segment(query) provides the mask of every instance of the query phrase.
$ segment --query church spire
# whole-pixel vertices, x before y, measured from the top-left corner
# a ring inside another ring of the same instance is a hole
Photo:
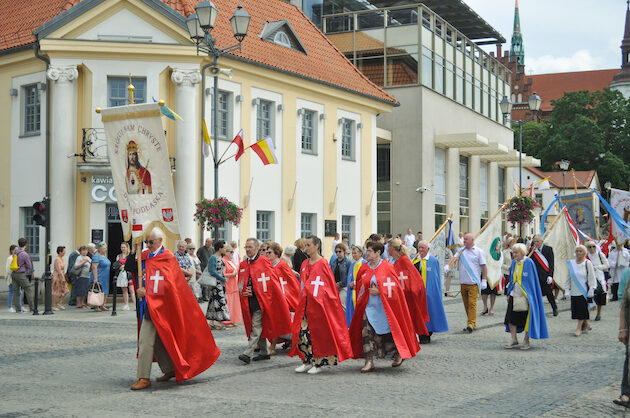
[[[622,56],[622,60],[621,71],[615,75],[610,86],[611,88],[621,90],[625,97],[630,97],[630,0],[628,0],[626,14],[624,36],[621,44]]]
[[[524,56],[523,41],[522,37],[520,21],[518,0],[515,0],[515,5],[514,24],[511,45],[510,55],[515,58],[518,65],[524,65]]]

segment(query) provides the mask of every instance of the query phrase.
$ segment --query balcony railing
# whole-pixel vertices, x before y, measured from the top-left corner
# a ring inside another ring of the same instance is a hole
[[[101,164],[105,163],[109,163],[107,144],[103,128],[82,128],[82,138],[81,153],[76,156],[82,158],[82,163],[97,163]]]

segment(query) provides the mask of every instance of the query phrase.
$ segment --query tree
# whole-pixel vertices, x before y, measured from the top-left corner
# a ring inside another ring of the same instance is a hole
[[[571,168],[578,170],[596,170],[602,184],[609,180],[615,188],[628,189],[630,181],[630,100],[624,98],[620,92],[607,89],[595,92],[583,91],[565,93],[562,98],[552,101],[554,108],[549,119],[540,123],[530,122],[523,125],[523,151],[541,160],[541,168],[546,171],[557,169],[556,163],[563,159],[571,161]],[[515,135],[515,143],[519,137]]]

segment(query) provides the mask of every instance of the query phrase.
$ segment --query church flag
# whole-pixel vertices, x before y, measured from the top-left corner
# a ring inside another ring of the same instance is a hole
[[[543,240],[544,244],[552,247],[554,254],[554,282],[560,289],[565,289],[567,284],[569,272],[566,260],[575,259],[574,250],[576,246],[576,239],[577,235],[573,232],[566,212],[564,210],[559,213],[559,219],[555,220],[551,227],[547,232]]]
[[[241,129],[235,137],[232,142],[234,144],[239,148],[235,157],[235,161],[237,162],[243,154],[244,152],[243,134],[243,130]]]
[[[207,126],[204,118],[203,120],[202,118],[203,136],[203,144],[202,151],[205,158],[209,157],[211,153],[211,142],[210,137],[208,133]]]
[[[159,103],[142,104],[113,107],[100,110],[106,137],[113,180],[120,213],[121,223],[125,240],[132,238],[134,243],[142,242],[155,226],[160,226],[170,238],[179,239],[179,225],[172,180],[171,170]]]
[[[593,202],[594,197],[592,192],[590,191],[584,193],[560,196],[560,201],[562,205],[566,207],[574,223],[576,228],[583,232],[590,237],[597,239],[598,235],[597,230],[597,226],[595,222]]]
[[[440,266],[440,276],[443,284],[444,276],[444,272],[443,267],[445,264],[448,237],[451,233],[451,224],[452,222],[449,217],[438,230],[434,237],[429,241],[430,245],[430,254],[437,258]]]
[[[612,188],[610,194],[610,205],[615,213],[611,213],[612,216],[609,216],[609,222],[612,227],[612,234],[617,242],[624,242],[628,237],[629,230],[623,230],[623,223],[617,223],[616,218],[620,217],[626,224],[630,224],[630,192]]]
[[[264,138],[264,139],[257,142],[251,146],[252,150],[258,155],[264,165],[274,164],[278,164],[278,159],[275,153],[275,148],[272,139],[269,137]]]
[[[485,254],[487,269],[487,278],[488,286],[493,289],[498,285],[503,276],[501,269],[503,258],[501,245],[502,225],[502,220],[500,214],[502,209],[489,220],[481,231],[475,238],[475,245],[481,249]]]

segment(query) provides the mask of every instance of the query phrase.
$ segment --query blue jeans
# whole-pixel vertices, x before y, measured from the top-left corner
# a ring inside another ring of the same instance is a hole
[[[8,287],[8,307],[10,308],[12,307],[13,291],[13,284],[10,284]],[[20,300],[19,305],[21,309],[22,307],[22,302],[21,302],[23,294],[22,289],[20,289]]]

